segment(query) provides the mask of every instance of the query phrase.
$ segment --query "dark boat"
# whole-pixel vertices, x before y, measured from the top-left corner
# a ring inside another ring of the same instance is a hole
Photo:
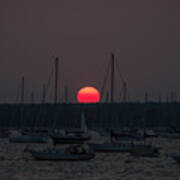
[[[157,138],[158,136],[159,135],[152,130],[146,130],[144,133],[145,138]]]
[[[130,132],[126,131],[125,132],[123,131],[116,130],[112,129],[111,131],[110,129],[110,136],[111,140],[115,139],[116,140],[132,140],[136,138],[137,137]]]
[[[17,136],[9,137],[9,142],[14,143],[46,143],[48,142],[48,138],[46,137],[35,135],[19,135],[21,136]]]
[[[159,136],[163,138],[176,139],[180,139],[180,133],[160,133]]]
[[[91,138],[87,133],[85,134],[66,134],[64,135],[59,133],[55,133],[50,136],[52,139],[55,145],[58,144],[82,144],[86,141],[90,140]]]
[[[81,114],[81,128],[65,130],[65,134],[59,133],[52,133],[50,136],[52,139],[54,143],[54,145],[59,144],[82,144],[87,141],[91,139],[91,136],[88,134],[87,130],[87,126],[85,116],[83,112]]]
[[[65,129],[65,133],[68,134],[74,133],[77,134],[82,134],[86,132],[80,128],[72,128],[70,129]]]
[[[30,150],[31,155],[37,160],[41,160],[56,161],[84,161],[92,159],[96,156],[95,155],[93,151],[88,151],[81,147],[75,146],[73,147],[71,147],[64,150],[61,150],[49,149],[41,151]]]
[[[22,135],[28,135],[32,134],[41,135],[45,135],[43,136],[49,135],[49,133],[48,129],[25,129],[20,132]]]
[[[138,145],[134,145],[132,149],[131,154],[135,156],[148,157],[159,157],[160,153],[159,152],[159,148],[153,147],[152,145],[140,144]]]
[[[124,153],[122,152],[131,152],[132,148],[133,145],[130,143],[105,143],[101,144],[89,144],[91,148],[92,147],[95,150],[93,151],[100,152],[116,152],[116,153],[120,152]]]

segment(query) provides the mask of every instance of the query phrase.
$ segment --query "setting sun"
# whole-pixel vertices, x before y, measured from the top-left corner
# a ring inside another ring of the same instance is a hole
[[[88,87],[84,87],[79,90],[77,94],[77,99],[79,103],[98,103],[100,100],[100,95],[99,91],[95,88],[94,87],[90,87],[86,86]]]

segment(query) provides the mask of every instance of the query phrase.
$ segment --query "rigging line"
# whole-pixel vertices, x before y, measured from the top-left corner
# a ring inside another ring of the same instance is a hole
[[[19,93],[20,87],[18,87],[17,90],[16,98],[15,99],[15,103],[18,103],[19,97]]]
[[[45,91],[45,100],[47,96],[47,93],[50,87],[51,79],[53,78],[54,68],[54,63],[52,69],[52,70],[49,76],[47,86],[46,84]]]
[[[16,98],[15,102],[18,103],[20,96],[21,82],[17,88],[17,91]]]
[[[127,85],[126,81],[122,75],[120,69],[120,67],[117,61],[116,62],[115,61],[118,72],[120,76],[120,78],[122,82],[122,86],[120,94],[120,101],[122,99],[124,101],[128,100],[127,99]]]
[[[107,69],[104,80],[103,81],[103,85],[101,91],[101,99],[103,99],[104,91],[108,77],[108,76],[110,69],[110,62],[111,64],[110,60],[107,67]]]
[[[121,81],[124,82],[125,82],[125,81],[121,73],[119,65],[117,61],[115,61],[118,72],[120,76]]]

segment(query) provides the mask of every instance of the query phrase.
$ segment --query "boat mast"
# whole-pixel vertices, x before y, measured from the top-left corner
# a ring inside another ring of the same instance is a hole
[[[31,95],[31,104],[34,104],[34,92],[32,92]]]
[[[25,85],[24,80],[24,76],[22,76],[21,81],[21,102],[22,106],[20,108],[20,127],[18,127],[23,129],[24,125],[25,125],[24,122],[24,91],[25,87],[24,89]]]
[[[127,85],[126,81],[123,80],[123,101],[124,103],[127,102]]]
[[[68,87],[65,87],[65,103],[68,103]]]
[[[21,104],[24,104],[24,75],[21,80]]]
[[[55,62],[55,82],[54,95],[54,104],[58,103],[57,102],[57,100],[58,96],[57,98],[58,94],[57,95],[58,87],[58,71],[59,59],[60,58],[56,57]]]
[[[111,57],[111,103],[114,103],[114,55],[112,52]]]
[[[43,84],[42,97],[42,104],[46,103],[45,102],[46,96],[46,88],[45,84]]]
[[[145,103],[147,104],[149,100],[148,99],[148,92],[145,92]]]

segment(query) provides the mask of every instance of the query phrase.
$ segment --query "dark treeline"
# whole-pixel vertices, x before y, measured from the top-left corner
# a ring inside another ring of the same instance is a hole
[[[147,104],[139,103],[117,103],[113,104],[55,104],[57,105],[49,104],[0,104],[0,126],[3,127],[19,128],[32,127],[43,127],[52,128],[53,126],[57,128],[79,127],[80,123],[81,114],[82,110],[85,114],[89,128],[95,129],[98,128],[104,128],[108,127],[110,128],[133,127],[159,127],[176,126],[180,126],[180,103],[145,103]]]

